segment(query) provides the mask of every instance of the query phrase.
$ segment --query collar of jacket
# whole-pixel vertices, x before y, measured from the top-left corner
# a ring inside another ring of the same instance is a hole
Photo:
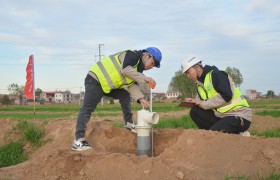
[[[204,83],[205,78],[206,74],[213,70],[219,70],[216,66],[212,66],[206,65],[203,67],[203,72],[201,76],[196,80],[199,81],[202,83]]]

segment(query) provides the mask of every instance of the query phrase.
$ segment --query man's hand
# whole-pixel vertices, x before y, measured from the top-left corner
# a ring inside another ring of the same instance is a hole
[[[149,104],[145,99],[141,98],[143,99],[139,99],[140,104],[145,108],[149,107]]]
[[[191,98],[187,98],[186,101],[189,102],[194,103],[201,108],[204,109],[203,106],[203,101],[198,101],[195,99]]]
[[[152,78],[150,77],[146,77],[145,80],[146,83],[148,83],[150,88],[154,89],[156,86],[156,81]]]

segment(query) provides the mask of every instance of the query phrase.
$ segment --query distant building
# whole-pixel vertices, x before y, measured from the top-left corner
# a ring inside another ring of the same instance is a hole
[[[42,99],[46,102],[51,102],[49,103],[55,102],[55,97],[54,99],[55,95],[56,92],[42,92],[40,95],[40,99]]]
[[[10,101],[10,104],[15,105],[19,105],[20,103],[20,99],[19,95],[7,95]],[[7,94],[0,94],[0,99],[1,99]]]
[[[155,102],[159,102],[163,100],[164,99],[166,99],[165,94],[166,93],[156,92],[152,92],[152,101]],[[147,94],[146,92],[146,97],[149,101],[150,100],[151,94],[149,91]]]
[[[258,92],[256,90],[250,89],[248,90],[246,90],[246,95],[248,99],[256,99],[258,96]]]
[[[60,91],[57,91],[53,92],[42,92],[40,95],[40,99],[44,100],[45,102],[54,103],[81,103],[83,101],[84,93],[85,92],[82,92],[78,94],[74,94],[68,91],[63,91],[65,92]]]
[[[20,101],[21,103],[19,95],[9,95],[9,98],[11,102],[11,104],[20,105]]]
[[[166,98],[169,99],[177,99],[180,95],[181,97],[181,93],[178,91],[168,91],[165,95]]]
[[[71,103],[73,99],[72,97],[73,97],[71,93],[69,92],[56,92],[55,95],[55,102],[58,103]]]

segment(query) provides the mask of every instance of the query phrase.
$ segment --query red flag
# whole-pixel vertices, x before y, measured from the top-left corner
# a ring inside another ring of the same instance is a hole
[[[27,72],[26,79],[26,84],[24,90],[24,92],[26,99],[34,99],[35,97],[35,89],[34,84],[35,86],[34,79],[35,81],[34,76],[34,59],[33,55],[30,55],[29,57],[29,61],[26,68],[26,74]]]

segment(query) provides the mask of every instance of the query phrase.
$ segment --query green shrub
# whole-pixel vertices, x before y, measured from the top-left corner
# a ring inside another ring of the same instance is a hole
[[[42,137],[43,137],[45,133],[45,129],[37,126],[31,125],[33,126],[30,126],[25,130],[24,135],[25,139],[28,141],[32,144],[36,146],[39,146],[40,145],[40,141]]]
[[[33,145],[36,146],[40,146],[40,142],[42,137],[44,136],[45,132],[45,131],[44,127],[41,127],[35,124],[34,122],[25,120],[20,120],[16,126],[15,129],[19,131],[22,135],[23,140],[25,140],[29,142]]]
[[[26,160],[27,158],[23,151],[23,145],[21,142],[17,141],[12,141],[7,144],[3,146],[0,147],[0,168],[2,167],[6,167],[8,166],[17,164],[22,162]]]

